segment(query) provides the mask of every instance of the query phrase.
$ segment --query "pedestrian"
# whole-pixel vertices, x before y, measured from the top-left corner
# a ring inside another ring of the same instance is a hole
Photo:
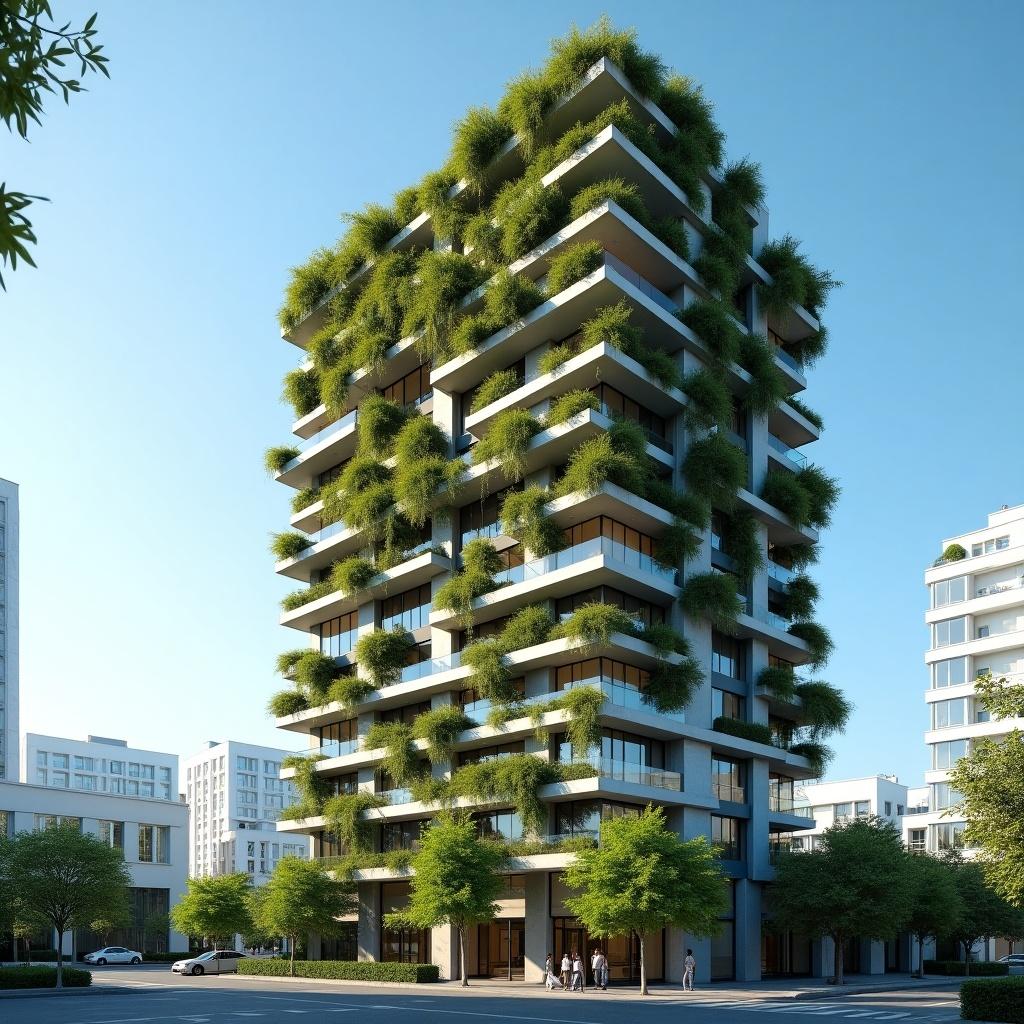
[[[572,975],[571,990],[577,990],[577,981],[579,985],[579,991],[585,991],[585,977],[583,963],[581,958],[578,953],[574,951],[572,955]]]
[[[596,948],[592,960],[592,970],[594,978],[594,984],[603,991],[607,991],[608,973],[608,965],[606,956],[600,948]]]
[[[572,967],[572,962],[568,954],[564,952],[560,966],[560,974],[563,992],[569,988],[570,974]]]
[[[546,958],[545,966],[544,970],[545,974],[545,983],[547,990],[552,991],[559,979],[554,975],[553,970],[554,963],[553,956],[550,952]]]
[[[683,986],[684,991],[693,991],[694,985],[693,984],[696,966],[696,962],[693,954],[693,950],[688,948],[686,954],[684,961]]]

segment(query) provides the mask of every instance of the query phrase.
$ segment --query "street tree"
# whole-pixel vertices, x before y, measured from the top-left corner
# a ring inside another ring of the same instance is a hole
[[[254,927],[263,934],[286,936],[290,941],[290,975],[295,975],[295,953],[299,939],[312,933],[330,936],[338,933],[342,926],[339,918],[358,908],[354,883],[334,878],[315,861],[289,856],[280,860],[267,884],[250,895],[250,914]]]
[[[245,933],[252,928],[248,897],[251,888],[249,878],[245,873],[238,872],[220,876],[188,879],[186,893],[169,914],[175,930],[191,936],[205,938],[212,942],[215,948],[228,941],[237,933]]]
[[[713,935],[719,928],[718,919],[728,905],[727,885],[715,850],[702,836],[685,842],[666,827],[663,809],[649,807],[639,815],[616,818],[601,823],[599,847],[579,852],[564,876],[565,885],[579,893],[565,899],[566,906],[594,936],[628,936],[637,939],[640,955],[640,992],[647,996],[645,937],[671,925],[699,937]]]
[[[81,831],[78,825],[67,823],[33,832],[21,832],[10,842],[5,860],[7,881],[12,894],[15,920],[38,929],[52,929],[57,934],[57,988],[63,987],[63,938],[68,931],[89,926],[98,921],[119,921],[125,919],[131,878],[120,851]]]
[[[982,739],[974,742],[971,752],[957,761],[950,774],[950,783],[963,797],[958,809],[966,818],[965,841],[971,846],[979,848],[989,877],[1005,898],[1019,908],[1024,909],[1024,733],[1015,729],[1000,739]],[[976,698],[994,718],[1024,718],[1024,685],[1010,685],[1003,679],[985,675],[975,682]]]
[[[948,935],[954,931],[963,909],[962,899],[958,891],[953,871],[947,862],[926,853],[920,853],[907,856],[906,864],[911,890],[911,912],[904,925],[905,930],[917,939],[919,948],[918,977],[923,976],[923,957],[925,941]]]
[[[985,937],[996,935],[1010,935],[1021,930],[1018,911],[990,884],[984,865],[975,860],[965,860],[959,851],[954,849],[946,852],[942,858],[951,873],[961,904],[961,909],[953,925],[945,934],[963,949],[966,975],[970,973],[970,953],[974,946]]]
[[[821,834],[817,848],[807,852],[782,853],[777,864],[775,882],[770,889],[774,928],[781,931],[790,930],[811,938],[831,937],[834,944],[834,983],[844,984],[844,944],[849,938],[884,939],[892,937],[904,926],[911,913],[913,894],[900,834],[894,826],[878,818],[861,818],[833,825]]]
[[[388,927],[428,928],[448,924],[456,929],[459,945],[459,974],[462,986],[468,986],[466,951],[466,931],[471,926],[492,921],[497,913],[496,900],[503,888],[503,881],[497,873],[504,862],[504,855],[498,845],[479,839],[475,824],[466,817],[442,812],[420,836],[420,849],[411,860],[415,873],[411,881],[411,894],[408,906],[400,912],[386,915]]]
[[[27,140],[30,124],[40,124],[47,96],[60,94],[68,104],[71,94],[83,91],[81,77],[98,72],[109,78],[107,59],[96,39],[96,13],[89,17],[82,28],[72,30],[70,22],[61,26],[55,21],[49,0],[6,0],[0,7],[0,115],[10,131]],[[15,270],[19,259],[34,267],[28,246],[37,242],[27,210],[33,202],[46,197],[8,190],[5,182],[0,184],[0,261]],[[0,288],[7,288],[0,273]]]

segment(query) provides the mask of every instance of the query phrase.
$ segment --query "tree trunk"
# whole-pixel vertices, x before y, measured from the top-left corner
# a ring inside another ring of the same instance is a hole
[[[62,972],[63,968],[62,953],[63,938],[64,930],[58,930],[58,937],[56,955],[56,989],[63,989],[63,979]]]
[[[466,966],[465,945],[465,937],[464,928],[460,926],[457,929],[459,944],[459,970],[462,987],[468,987],[468,979]]]
[[[924,979],[923,960],[923,947],[925,936],[923,935],[918,935],[917,938],[919,945],[918,967],[916,975],[919,979]]]
[[[290,954],[290,976],[295,978],[295,953],[297,942],[297,936],[289,936],[291,945]]]
[[[973,944],[973,940],[963,942],[964,949],[965,973],[965,977],[970,977],[970,951]]]
[[[838,935],[833,935],[834,949],[834,981],[837,986],[844,984],[844,944],[843,937]]]
[[[645,954],[645,939],[643,933],[637,933],[640,956],[640,993],[643,997],[649,994],[647,984]]]

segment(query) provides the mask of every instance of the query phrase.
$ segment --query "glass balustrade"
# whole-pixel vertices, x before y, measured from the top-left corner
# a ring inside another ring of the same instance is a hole
[[[653,557],[606,537],[599,537],[556,553],[510,568],[494,577],[500,583],[511,584],[539,578],[544,575],[598,556],[604,556],[622,563],[628,568],[648,573],[670,582],[674,582],[676,574],[675,568],[660,565]]]

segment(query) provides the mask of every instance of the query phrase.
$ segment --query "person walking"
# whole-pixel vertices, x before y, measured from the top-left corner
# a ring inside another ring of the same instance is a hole
[[[575,991],[577,987],[577,981],[579,984],[579,991],[585,991],[585,977],[583,963],[579,954],[574,951],[572,955],[572,973],[571,990]]]
[[[548,991],[552,991],[559,979],[554,975],[553,970],[554,963],[553,956],[550,952],[546,958],[544,970],[545,976],[545,984]]]
[[[693,991],[694,987],[694,978],[696,966],[696,962],[693,954],[693,950],[688,948],[686,954],[684,961],[683,986],[684,991]]]
[[[560,974],[563,991],[568,989],[572,967],[572,962],[568,954],[564,952],[560,966]]]
[[[608,975],[608,964],[606,956],[600,948],[596,948],[592,960],[592,968],[595,987],[599,988],[603,991],[607,991]]]

